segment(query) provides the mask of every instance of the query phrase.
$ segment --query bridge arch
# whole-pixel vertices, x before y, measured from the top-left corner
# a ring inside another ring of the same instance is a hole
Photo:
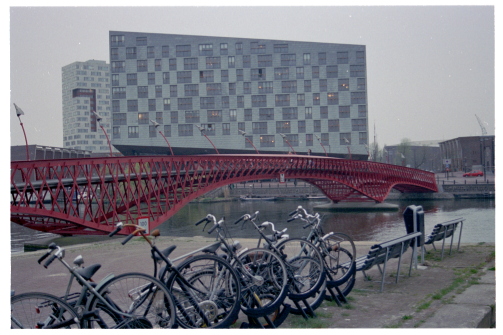
[[[318,156],[286,155],[256,155],[143,156],[11,162],[11,221],[37,230],[66,235],[81,234],[104,234],[112,230],[116,222],[136,223],[140,217],[148,221],[151,230],[168,219],[189,202],[210,191],[231,184],[246,181],[280,178],[303,180],[316,186],[333,202],[356,201],[366,201],[383,202],[393,187],[401,192],[437,192],[434,173],[393,165],[373,162],[349,160]]]

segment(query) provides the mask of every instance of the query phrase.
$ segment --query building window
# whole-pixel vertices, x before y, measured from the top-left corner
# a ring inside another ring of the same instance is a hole
[[[242,58],[243,64],[243,68],[250,68],[251,66],[251,60],[249,55],[243,55]]]
[[[352,131],[365,131],[367,130],[366,123],[366,119],[352,119],[351,121],[352,127]]]
[[[148,124],[149,122],[149,113],[138,113],[138,124]]]
[[[252,125],[252,133],[255,134],[267,134],[267,122],[253,122]]]
[[[340,133],[340,140],[339,142],[341,146],[346,146],[351,145],[351,133]]]
[[[147,49],[147,58],[154,58],[155,56],[154,47],[152,46],[148,46]]]
[[[111,65],[111,72],[114,73],[121,73],[125,72],[125,61],[113,61]]]
[[[148,72],[148,84],[151,85],[155,85],[155,73],[150,72],[149,74]]]
[[[170,83],[170,79],[169,72],[163,72],[163,84],[168,84]]]
[[[118,48],[111,48],[110,53],[110,59],[113,60],[117,60],[119,59],[119,55]]]
[[[302,67],[297,67],[296,70],[296,79],[304,79],[304,68]]]
[[[350,65],[350,77],[365,77],[365,66],[363,65]]]
[[[148,86],[138,86],[137,89],[138,98],[148,98]]]
[[[157,137],[157,133],[156,128],[154,125],[150,125],[149,128],[149,137],[152,138],[153,138]]]
[[[357,78],[357,90],[361,91],[365,91],[366,89],[366,82],[365,78]]]
[[[156,122],[160,123],[158,124],[162,124],[164,123],[163,120],[164,122],[163,117],[163,112],[156,112]]]
[[[228,68],[234,68],[235,66],[235,57],[233,56],[228,56]]]
[[[304,92],[311,92],[312,87],[311,84],[311,80],[305,80],[304,83]]]
[[[261,135],[260,138],[260,147],[274,147],[275,145],[275,136],[273,135]]]
[[[305,133],[306,131],[306,124],[305,120],[299,120],[298,123],[298,133]]]
[[[265,54],[266,52],[266,45],[264,44],[260,44],[257,42],[251,42],[250,45],[250,53],[253,54]]]
[[[130,47],[126,48],[126,59],[135,59],[137,58],[136,47]]]
[[[351,92],[351,104],[366,104],[366,92],[361,91],[363,92]]]
[[[251,86],[251,82],[244,82],[243,85],[243,93],[246,94],[251,94],[252,92]]]
[[[128,112],[137,112],[138,110],[138,101],[136,100],[128,100],[127,103],[127,108]]]
[[[327,92],[327,80],[325,79],[320,79],[319,82],[319,86],[320,92]]]
[[[130,73],[132,74],[127,74],[127,85],[137,85],[137,74],[135,73]]]
[[[170,123],[174,124],[178,123],[178,111],[172,111],[170,114]]]
[[[147,72],[148,70],[148,64],[147,60],[137,60],[137,72]]]
[[[283,138],[283,147],[288,147],[292,146],[293,147],[297,147],[299,144],[298,138],[298,134],[286,134],[286,138]]]
[[[319,66],[312,66],[312,78],[315,79],[319,78],[320,74],[319,70]]]
[[[202,56],[212,56],[213,54],[213,45],[211,44],[200,44],[199,47],[199,55]]]
[[[207,113],[207,118],[208,122],[222,122],[222,111],[220,110],[208,110]]]
[[[143,36],[139,36],[141,37],[136,37],[136,45],[139,46],[146,46],[147,44],[147,37]]]
[[[117,74],[112,74],[112,86],[118,86],[120,85],[119,80],[119,75]]]
[[[188,97],[190,98],[178,98],[178,109],[181,110],[191,110],[193,109],[192,104],[192,98]]]
[[[296,93],[297,91],[297,81],[295,80],[291,80],[293,81],[282,81],[282,93]]]
[[[120,100],[113,100],[112,103],[112,112],[114,112],[115,113],[120,112]]]
[[[281,66],[295,66],[296,64],[296,54],[281,54]]]
[[[219,69],[221,68],[221,64],[220,57],[206,57],[206,69]]]
[[[178,136],[193,136],[193,125],[191,124],[179,124],[178,127]]]
[[[199,85],[197,84],[188,84],[184,85],[185,96],[199,96]]]
[[[199,71],[199,75],[200,81],[201,83],[206,82],[214,82],[214,77],[213,70],[208,70],[206,71]]]
[[[297,106],[305,106],[305,94],[297,94]]]
[[[200,121],[200,115],[199,111],[196,111],[193,110],[189,111],[185,111],[185,123],[199,123]]]
[[[220,54],[223,55],[227,55],[228,53],[228,44],[226,43],[220,43]]]
[[[350,106],[339,106],[339,118],[350,118]]]
[[[258,58],[258,66],[261,67],[271,67],[272,65],[272,55],[259,55]]]
[[[125,125],[127,125],[127,114],[125,113],[116,113],[112,114],[112,122],[114,126]]]
[[[164,136],[167,137],[171,137],[171,125],[164,125]]]
[[[347,51],[345,52],[337,52],[337,64],[348,64],[349,62],[348,56],[348,52]]]
[[[151,111],[156,111],[156,99],[149,99],[148,102],[148,110]]]
[[[282,108],[282,116],[283,120],[287,120],[298,119],[298,111],[297,107],[284,107],[286,108]]]
[[[340,128],[339,123],[339,119],[329,119],[328,122],[328,131],[331,132],[339,132]]]
[[[327,104],[330,105],[338,105],[339,103],[339,97],[338,92],[331,92],[327,93]]]
[[[238,81],[242,81],[244,80],[243,69],[237,69],[236,72],[236,80]]]
[[[318,65],[326,65],[326,52],[319,52],[318,55]]]
[[[288,94],[279,94],[275,95],[275,105],[276,107],[283,106],[290,106],[290,95]]]
[[[367,106],[365,105],[358,105],[358,117],[362,118],[366,118],[367,116]]]
[[[222,123],[222,135],[230,135],[230,123]]]
[[[306,134],[306,146],[313,146],[313,134]]]
[[[155,94],[156,98],[162,98],[162,85],[156,85],[155,88]]]
[[[318,93],[313,93],[313,105],[320,105],[320,94]]]
[[[360,132],[359,135],[359,144],[362,145],[366,145],[368,142],[367,136],[367,132]]]
[[[237,99],[237,107],[240,108],[244,108],[244,96],[238,96]]]
[[[330,65],[328,66],[327,67],[327,78],[337,78],[338,76],[338,66],[336,65]]]
[[[229,100],[229,96],[222,96],[221,99],[221,104],[222,108],[229,108],[230,106]]]
[[[207,84],[206,85],[206,94],[209,95],[222,95],[222,90],[221,83],[212,83],[214,84],[209,83]]]
[[[260,108],[259,111],[259,120],[274,120],[274,109],[272,108]]]
[[[111,34],[110,39],[111,46],[120,47],[124,46],[124,43],[125,39],[124,35],[112,35]]]
[[[347,78],[343,79],[338,79],[338,91],[349,91],[349,79]]]
[[[163,100],[162,98],[162,103],[164,107],[164,109],[165,111],[169,111],[171,108],[171,99],[169,98],[164,98]]]
[[[155,59],[154,61],[154,65],[155,71],[162,71],[162,60],[160,59]]]
[[[320,109],[320,119],[328,119],[328,106],[321,106]]]
[[[179,71],[181,72],[177,72],[177,83],[191,83],[192,81],[192,72],[190,71]]]
[[[290,123],[289,121],[276,121],[276,133],[289,133],[291,132]]]
[[[252,121],[252,109],[245,109],[244,112],[244,121]]]
[[[229,95],[235,95],[236,93],[236,83],[229,83]]]
[[[258,82],[258,93],[262,94],[267,93],[273,93],[273,83],[272,81],[269,81],[265,82]]]
[[[201,97],[200,100],[200,108],[203,109],[211,109],[215,108],[215,98],[213,97]]]
[[[265,69],[261,68],[257,68],[255,69],[251,69],[250,76],[251,76],[251,80],[262,80],[266,79],[266,74]]]
[[[177,97],[177,85],[170,85],[170,97]]]
[[[177,60],[176,58],[173,58],[169,59],[169,70],[172,71],[176,71],[177,69]]]
[[[274,44],[274,53],[287,53],[288,51],[288,44]]]
[[[176,56],[179,57],[190,57],[191,55],[191,46],[189,45],[177,45],[176,48]]]
[[[198,69],[198,58],[184,58],[184,70],[191,70]]]
[[[321,120],[314,120],[313,125],[314,132],[321,132]]]
[[[329,133],[322,133],[321,136],[320,140],[321,144],[325,145],[326,146],[330,145],[329,144]]]
[[[243,54],[243,44],[240,42],[235,44],[235,50],[237,55],[239,55]]]
[[[289,68],[287,67],[283,67],[279,68],[275,68],[274,71],[275,71],[274,76],[276,80],[280,80],[289,79]]]
[[[112,129],[112,138],[115,139],[120,139],[120,127],[115,127],[115,125]]]
[[[137,126],[129,126],[128,129],[128,138],[139,138],[139,127]]]
[[[228,70],[221,70],[221,82],[227,82],[229,81]]]
[[[303,64],[306,65],[310,65],[311,63],[311,54],[309,53],[304,53],[303,56]]]
[[[365,52],[363,51],[356,51],[356,63],[359,64],[364,64],[365,62]]]
[[[252,95],[252,107],[267,107],[267,96],[265,95]]]
[[[229,111],[229,120],[232,121],[237,121],[237,110],[233,109],[232,109],[230,110]]]
[[[305,119],[312,119],[312,107],[305,107]]]

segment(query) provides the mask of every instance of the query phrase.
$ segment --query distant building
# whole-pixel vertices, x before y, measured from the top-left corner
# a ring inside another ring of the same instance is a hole
[[[110,96],[110,76],[109,65],[104,61],[94,60],[90,60],[85,62],[77,62],[67,65],[62,68],[62,94],[63,116],[63,144],[65,148],[92,151],[94,156],[106,155],[110,152],[106,137],[97,121],[93,111],[97,112],[103,118],[101,125],[110,135],[111,127]]]
[[[446,141],[440,142],[440,146],[442,158],[450,160],[450,169],[453,171],[471,171],[473,166],[478,166],[478,168],[485,169],[486,172],[494,172],[495,166],[495,135],[486,136],[480,136],[460,137]]]
[[[92,156],[90,151],[67,148],[55,147],[39,145],[28,145],[28,152],[30,160],[62,159],[83,158],[87,158]],[[11,146],[11,161],[23,161],[27,160],[26,149],[26,145],[18,145],[16,146]]]
[[[169,149],[162,135],[167,137],[175,155],[216,153],[211,144],[199,130],[198,125],[221,153],[255,153],[254,145],[261,153],[284,154],[293,150],[299,154],[326,155],[356,159],[367,159],[368,125],[366,46],[359,45],[203,36],[194,36],[132,32],[110,31],[110,49],[112,121],[112,144],[125,155],[169,155]]]
[[[404,166],[428,171],[437,172],[442,171],[442,158],[439,145],[439,141],[418,141],[414,142],[409,142],[406,146],[400,145],[384,146],[382,161],[386,163]]]

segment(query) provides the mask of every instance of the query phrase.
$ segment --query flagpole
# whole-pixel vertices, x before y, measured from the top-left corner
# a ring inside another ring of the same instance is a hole
[[[26,153],[26,157],[27,161],[30,161],[30,159],[28,143],[27,137],[24,126],[21,120],[20,116],[25,114],[24,113],[15,103],[14,106],[16,110],[16,114],[20,122],[20,124],[22,128],[25,140]]]

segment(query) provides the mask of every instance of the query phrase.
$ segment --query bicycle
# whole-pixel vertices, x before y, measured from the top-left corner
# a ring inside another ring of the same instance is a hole
[[[52,254],[52,256],[42,265],[46,268],[57,258],[71,274],[65,296],[60,298],[45,293],[33,292],[11,297],[11,327],[30,328],[108,328],[122,329],[131,328],[175,328],[175,309],[172,296],[159,280],[146,274],[136,273],[127,273],[116,276],[110,274],[97,284],[89,282],[92,276],[100,267],[99,263],[86,268],[81,267],[83,263],[82,256],[78,256],[74,261],[75,267],[70,266],[64,259],[65,250],[52,242],[46,253],[38,260],[39,264]],[[81,292],[70,293],[74,278],[81,286]]]
[[[160,235],[158,230],[153,230],[154,243],[144,233],[145,229],[137,225],[119,223],[116,228],[109,236],[113,236],[123,228],[130,227],[135,229],[121,242],[124,246],[130,239],[138,234],[149,243],[154,264],[154,272],[153,276],[158,278],[172,294],[176,308],[176,314],[177,324],[184,328],[222,328],[227,327],[235,321],[239,312],[241,292],[239,279],[232,266],[223,259],[214,255],[206,254],[194,255],[200,252],[208,252],[219,247],[215,244],[196,250],[172,260],[168,256],[176,249],[175,244],[161,251],[155,244],[155,238]],[[157,268],[163,261],[165,265],[161,269]],[[179,260],[183,260],[177,266],[173,264]]]
[[[354,286],[356,273],[356,266],[355,262],[356,256],[356,248],[352,239],[349,235],[338,232],[332,232],[325,234],[321,226],[321,216],[317,213],[311,216],[302,206],[298,206],[296,210],[288,214],[292,217],[286,221],[288,222],[299,219],[305,222],[304,229],[311,227],[310,231],[306,239],[314,244],[319,249],[323,256],[324,266],[327,272],[328,279],[327,282],[327,288],[331,294],[329,300],[334,300],[339,304],[339,300],[346,301],[345,297],[348,295]],[[330,288],[336,288],[338,294],[336,295]],[[345,283],[342,289],[338,288]]]
[[[291,238],[285,233],[287,229],[280,231],[275,230],[273,223],[267,221],[258,225],[255,221],[258,217],[259,212],[257,210],[253,215],[245,214],[234,223],[236,224],[243,220],[243,226],[249,220],[259,233],[258,247],[261,243],[264,239],[264,248],[272,251],[284,259],[286,264],[289,281],[289,291],[287,303],[291,302],[293,306],[291,306],[290,312],[294,314],[302,314],[306,319],[308,314],[314,317],[314,312],[309,301],[313,299],[325,284],[326,275],[321,254],[317,248],[307,240],[299,238]],[[265,235],[263,231],[270,226],[274,235],[272,236]],[[305,307],[300,306],[299,301],[303,302]]]

